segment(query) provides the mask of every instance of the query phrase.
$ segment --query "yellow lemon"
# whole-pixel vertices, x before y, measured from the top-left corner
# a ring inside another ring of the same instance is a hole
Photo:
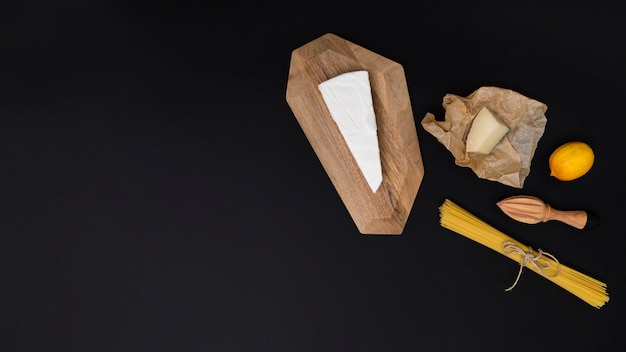
[[[594,162],[595,156],[591,147],[586,143],[579,141],[572,141],[564,144],[555,149],[549,158],[550,175],[562,181],[570,181],[579,178],[587,173],[591,168]]]

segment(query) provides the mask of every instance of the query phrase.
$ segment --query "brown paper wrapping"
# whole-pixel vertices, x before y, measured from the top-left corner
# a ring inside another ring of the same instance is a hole
[[[496,87],[481,87],[466,97],[462,97],[452,94],[446,94],[443,99],[443,106],[445,110],[445,121],[436,120],[432,113],[426,113],[421,123],[424,129],[434,136],[442,144],[447,148],[454,157],[456,165],[471,168],[479,178],[495,181],[516,188],[522,188],[525,178],[529,175],[531,163],[539,140],[543,135],[547,119],[545,115],[548,105],[524,96],[512,90]],[[492,112],[499,116],[510,129],[508,133],[489,155],[485,155],[466,152],[465,142],[474,117],[484,105]]]

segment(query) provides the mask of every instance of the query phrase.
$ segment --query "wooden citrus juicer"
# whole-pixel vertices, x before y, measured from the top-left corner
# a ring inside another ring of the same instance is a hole
[[[598,221],[597,217],[582,210],[559,210],[555,209],[537,197],[524,195],[519,195],[506,198],[496,203],[499,208],[507,215],[513,219],[523,223],[534,224],[551,220],[557,220],[574,227],[578,229],[589,229],[595,227]]]

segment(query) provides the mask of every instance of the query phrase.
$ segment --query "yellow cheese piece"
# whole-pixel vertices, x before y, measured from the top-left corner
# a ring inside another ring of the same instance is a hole
[[[470,153],[485,154],[490,154],[495,147],[509,131],[509,127],[504,122],[484,106],[475,117],[469,131],[466,142],[466,152]]]

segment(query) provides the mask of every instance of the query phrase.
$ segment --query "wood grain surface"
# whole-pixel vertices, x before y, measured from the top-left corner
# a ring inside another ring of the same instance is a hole
[[[287,88],[286,99],[297,120],[361,234],[398,235],[402,233],[424,175],[424,169],[404,71],[402,65],[328,32],[320,37],[292,51]],[[328,110],[318,89],[320,83],[340,74],[359,70],[368,70],[377,123],[380,152],[383,174],[382,184],[373,194]]]

